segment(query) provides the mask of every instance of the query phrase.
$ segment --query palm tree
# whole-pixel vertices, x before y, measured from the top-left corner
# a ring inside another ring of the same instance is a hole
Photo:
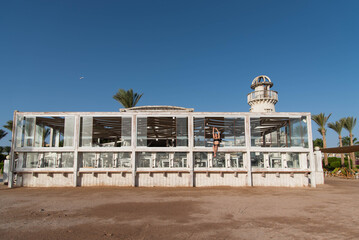
[[[7,146],[3,147],[3,152],[4,152],[8,153],[6,154],[9,155],[11,151],[11,147],[10,146]]]
[[[1,139],[7,135],[7,132],[3,131],[5,130],[0,129],[0,139]]]
[[[341,121],[337,121],[334,123],[328,123],[328,127],[335,131],[339,136],[339,146],[341,147],[343,146],[342,142],[342,138],[341,134],[343,127],[343,122]],[[341,166],[343,167],[345,166],[344,155],[345,154],[341,154]]]
[[[47,129],[44,129],[42,138],[43,142],[42,143],[42,147],[45,147],[47,143],[45,142],[46,138],[50,135],[51,131],[50,128],[45,128]]]
[[[356,121],[357,119],[353,117],[348,117],[346,118],[342,118],[341,121],[343,122],[344,126],[345,129],[349,132],[350,142],[350,146],[354,145],[353,144],[353,136],[352,132],[356,124]],[[355,153],[353,152],[349,154],[352,161],[352,167],[355,168],[356,168],[355,157]]]
[[[346,136],[342,138],[343,146],[350,146],[350,137],[348,136]],[[353,143],[354,145],[358,145],[359,143],[358,139],[353,135]]]
[[[132,88],[127,91],[123,89],[119,89],[117,93],[112,97],[123,105],[123,107],[128,108],[135,107],[142,96],[143,94],[134,93]]]
[[[2,126],[12,132],[13,122],[13,120],[8,120],[10,121],[7,121],[6,125],[4,125]]]
[[[326,142],[326,131],[325,127],[327,122],[331,115],[330,113],[327,117],[324,113],[319,113],[321,114],[314,115],[312,116],[312,120],[317,123],[321,132],[321,134],[323,138],[323,147],[325,148],[327,147]],[[327,153],[324,153],[324,163],[326,167],[328,164],[328,157]]]

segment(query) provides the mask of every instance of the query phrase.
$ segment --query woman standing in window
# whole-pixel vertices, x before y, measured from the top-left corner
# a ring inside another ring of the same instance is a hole
[[[213,127],[213,147],[214,157],[216,157],[216,154],[218,150],[218,148],[220,144],[220,143],[222,140],[220,136],[220,133],[217,128]],[[215,132],[216,129],[216,134]]]

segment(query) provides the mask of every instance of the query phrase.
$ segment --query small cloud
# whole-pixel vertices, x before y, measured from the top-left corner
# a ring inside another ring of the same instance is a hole
[[[82,80],[80,79],[84,79],[84,77],[82,75],[79,79]]]

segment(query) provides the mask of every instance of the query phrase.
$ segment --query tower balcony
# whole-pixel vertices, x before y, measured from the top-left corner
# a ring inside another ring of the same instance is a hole
[[[258,90],[252,92],[247,95],[247,99],[248,103],[253,102],[251,101],[267,100],[271,100],[276,103],[278,100],[278,94],[276,91],[268,90]]]

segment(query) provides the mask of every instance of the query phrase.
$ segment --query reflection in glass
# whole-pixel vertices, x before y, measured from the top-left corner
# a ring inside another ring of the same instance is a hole
[[[137,146],[158,147],[173,147],[188,146],[188,119],[183,117],[137,117]]]
[[[242,168],[243,166],[243,153],[241,152],[237,152],[239,153],[230,153],[230,161],[231,167],[236,168]]]
[[[182,168],[187,167],[187,153],[180,152],[176,152],[175,154],[174,152],[173,167],[176,168]]]
[[[208,153],[202,152],[198,152],[194,153],[194,167],[208,167]]]
[[[147,168],[151,167],[152,159],[152,153],[148,152],[140,152],[138,153],[137,154],[137,161],[136,161],[138,165],[136,166],[140,167],[144,167]]]
[[[258,118],[250,118],[251,132],[251,146],[262,147],[308,147],[308,137],[307,128],[306,117],[297,118],[279,117],[262,117]]]
[[[300,168],[299,157],[299,153],[287,153],[286,156],[286,163],[288,168]]]
[[[24,162],[22,163],[24,163],[23,167],[26,168],[36,168],[38,167],[39,159],[39,153],[25,153],[24,158]]]
[[[124,147],[131,146],[131,117],[99,117],[85,116],[81,117],[80,124],[80,147]]]
[[[263,168],[264,166],[264,158],[263,153],[259,152],[251,152],[250,154],[251,162],[251,166],[255,168]]]
[[[194,145],[198,147],[211,147],[213,144],[213,128],[217,128],[221,135],[222,141],[219,147],[228,147],[243,146],[245,145],[244,122],[244,118],[235,118],[213,117],[199,117],[201,118],[196,117],[194,120]]]
[[[218,153],[217,152],[216,157],[213,158],[213,167],[222,168],[226,167],[225,160],[225,154],[223,153]]]

